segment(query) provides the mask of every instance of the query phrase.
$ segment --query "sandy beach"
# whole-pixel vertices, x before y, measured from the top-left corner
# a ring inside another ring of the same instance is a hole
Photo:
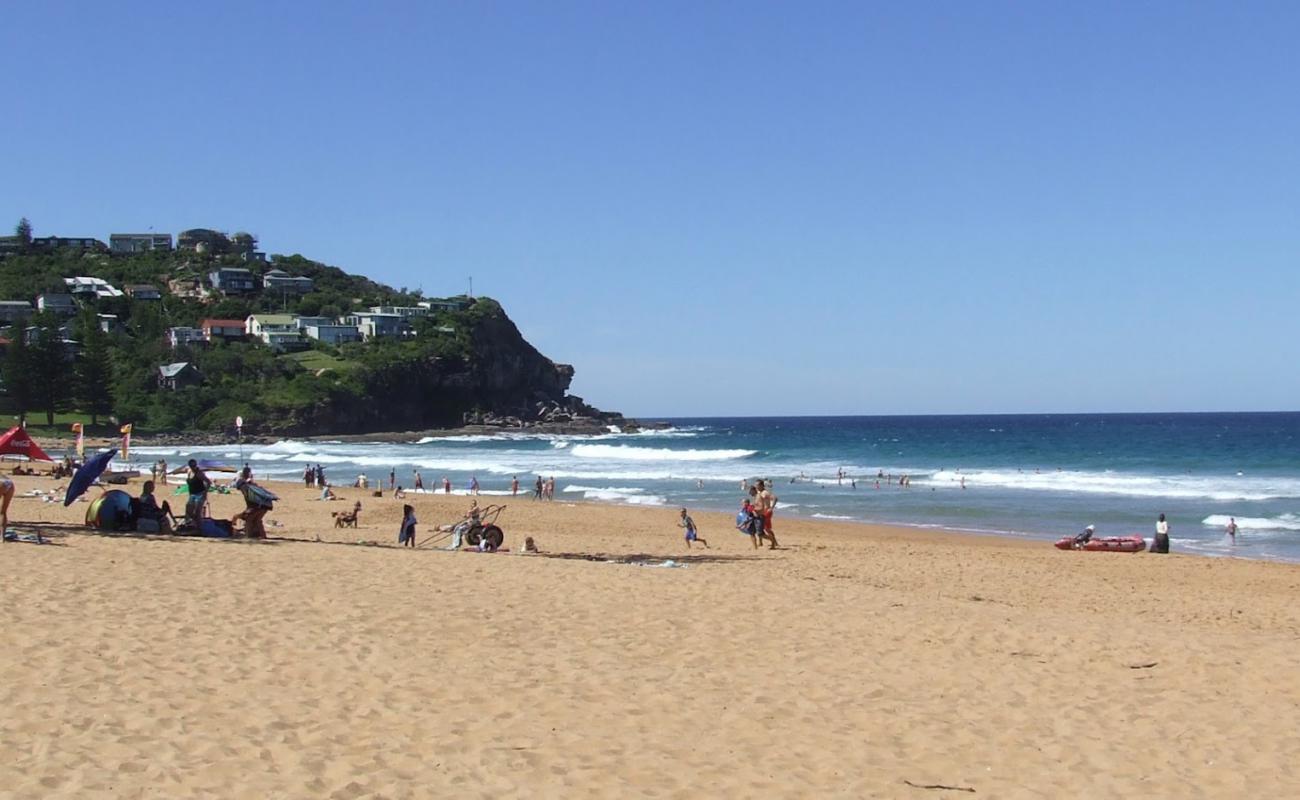
[[[725,514],[694,514],[713,549],[685,551],[673,509],[511,499],[501,521],[511,550],[532,535],[544,552],[538,555],[457,553],[396,548],[401,500],[366,496],[358,529],[334,529],[329,511],[347,509],[362,492],[344,488],[341,502],[323,503],[301,485],[280,484],[268,542],[102,534],[83,527],[84,503],[67,508],[20,495],[10,509],[11,525],[52,536],[54,545],[7,544],[0,548],[3,576],[0,798],[702,797],[1060,798],[1067,797],[1279,797],[1300,795],[1299,565],[1230,559],[1060,552],[1043,543],[776,517],[783,550],[755,552]],[[414,496],[421,539],[465,510],[466,497]],[[238,495],[214,496],[214,514],[228,517],[243,506]],[[56,486],[49,478],[18,478],[18,493]]]

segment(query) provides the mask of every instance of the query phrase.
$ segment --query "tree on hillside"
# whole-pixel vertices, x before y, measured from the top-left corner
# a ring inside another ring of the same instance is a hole
[[[73,372],[68,349],[64,343],[59,320],[54,314],[44,313],[34,317],[37,329],[35,341],[29,347],[30,374],[33,384],[34,407],[46,414],[47,425],[54,425],[54,415],[71,407],[73,380]]]
[[[15,227],[15,234],[24,246],[30,245],[32,240],[32,225],[26,217],[22,217]]]
[[[75,395],[81,410],[91,413],[91,425],[98,425],[98,416],[111,414],[113,408],[111,391],[112,381],[112,367],[108,335],[100,329],[97,318],[92,314],[82,324],[82,352],[75,369]]]
[[[18,416],[20,424],[25,423],[26,413],[34,404],[34,386],[31,373],[30,353],[25,341],[24,327],[20,322],[10,329],[11,340],[0,368],[0,378],[3,382],[5,404],[6,410]]]

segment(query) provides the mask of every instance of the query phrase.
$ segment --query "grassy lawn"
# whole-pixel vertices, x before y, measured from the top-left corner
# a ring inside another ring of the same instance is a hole
[[[357,364],[351,361],[345,360],[318,350],[308,350],[299,352],[283,354],[280,358],[294,361],[304,368],[313,371],[328,369],[340,372],[349,371],[356,368]]]
[[[90,415],[77,412],[58,413],[54,415],[54,425],[47,427],[45,414],[41,412],[29,412],[27,416],[27,430],[32,437],[49,438],[76,438],[70,429],[72,422],[82,422],[85,427],[85,435],[89,437],[119,437],[120,426],[108,422],[107,417],[101,416],[97,426],[90,426]],[[17,415],[4,415],[0,420],[5,429],[18,424]],[[137,426],[135,432],[146,433]]]

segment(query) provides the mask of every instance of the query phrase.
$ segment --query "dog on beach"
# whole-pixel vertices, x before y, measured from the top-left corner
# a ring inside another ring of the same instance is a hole
[[[330,513],[334,518],[334,524],[336,528],[347,528],[345,527],[358,528],[358,523],[359,513],[361,509],[361,503],[357,502],[352,511],[348,512],[336,511]]]

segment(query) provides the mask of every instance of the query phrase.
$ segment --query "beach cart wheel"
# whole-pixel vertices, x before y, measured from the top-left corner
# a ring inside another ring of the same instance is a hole
[[[504,541],[504,533],[497,525],[488,525],[483,530],[482,535],[491,545],[493,549],[499,549]]]
[[[469,530],[465,533],[464,540],[465,543],[472,547],[476,547],[480,544],[482,528],[474,527]]]

